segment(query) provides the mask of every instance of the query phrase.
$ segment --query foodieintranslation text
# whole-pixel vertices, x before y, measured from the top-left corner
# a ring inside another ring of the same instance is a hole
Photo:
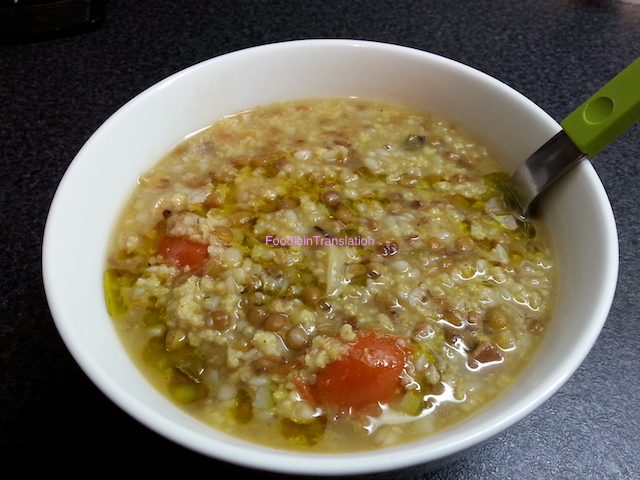
[[[333,238],[320,235],[312,236],[292,236],[281,238],[269,235],[267,235],[265,239],[265,245],[282,246],[291,246],[295,245],[302,246],[317,246],[328,245],[345,246],[374,245],[374,239],[365,237],[333,237]]]

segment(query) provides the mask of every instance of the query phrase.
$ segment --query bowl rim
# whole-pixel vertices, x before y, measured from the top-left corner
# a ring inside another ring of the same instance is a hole
[[[259,446],[242,441],[214,442],[219,450],[212,448],[211,438],[168,421],[156,412],[145,411],[145,406],[137,401],[134,396],[102,373],[102,366],[93,362],[90,351],[78,342],[78,338],[65,319],[64,300],[56,296],[54,285],[60,279],[54,270],[52,260],[57,253],[55,243],[56,223],[60,222],[59,206],[68,184],[74,181],[74,172],[94,138],[100,134],[105,126],[126,114],[132,106],[196,70],[232,56],[265,54],[282,49],[316,47],[378,49],[403,52],[446,63],[482,79],[529,103],[548,124],[559,127],[556,122],[536,105],[506,84],[474,68],[443,56],[410,47],[379,42],[345,39],[307,39],[265,44],[227,53],[202,61],[175,73],[144,90],[115,111],[94,133],[76,155],[63,176],[51,204],[45,227],[42,249],[42,271],[46,296],[53,319],[64,343],[78,364],[98,388],[118,406],[142,424],[178,444],[205,455],[246,467],[291,474],[316,475],[350,475],[388,471],[441,460],[480,444],[496,436],[529,414],[556,392],[583,362],[598,337],[610,310],[617,282],[619,257],[617,232],[612,209],[604,188],[591,164],[585,161],[575,169],[593,189],[600,210],[597,212],[605,227],[602,233],[609,248],[605,254],[608,267],[604,284],[607,288],[600,292],[599,310],[593,313],[596,319],[587,337],[564,366],[561,373],[556,373],[549,378],[544,390],[534,397],[521,402],[518,408],[509,412],[493,425],[475,429],[468,435],[458,434],[453,442],[431,438],[428,452],[419,441],[381,450],[340,454],[312,454],[279,450]]]

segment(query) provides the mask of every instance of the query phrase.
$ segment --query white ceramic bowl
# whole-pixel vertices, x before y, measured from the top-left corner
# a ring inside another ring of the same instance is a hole
[[[175,74],[134,98],[104,123],[87,142],[67,170],[51,206],[44,239],[43,270],[46,292],[55,323],[69,350],[86,373],[108,397],[137,420],[171,440],[206,455],[245,466],[286,473],[340,475],[382,471],[442,460],[492,437],[534,410],[564,383],[584,359],[599,334],[609,310],[616,285],[618,264],[617,234],[610,203],[591,164],[585,161],[554,185],[541,208],[554,236],[560,273],[558,308],[545,340],[535,358],[517,382],[497,400],[474,417],[446,431],[413,443],[374,452],[327,455],[284,452],[250,444],[210,429],[183,412],[152,388],[127,356],[107,314],[103,298],[102,277],[108,236],[122,205],[142,173],[185,136],[227,115],[260,105],[289,99],[323,96],[354,96],[407,103],[448,119],[485,141],[512,169],[560,129],[559,125],[535,104],[498,80],[457,62],[417,50],[385,44],[344,40],[307,40],[256,47],[214,58]]]

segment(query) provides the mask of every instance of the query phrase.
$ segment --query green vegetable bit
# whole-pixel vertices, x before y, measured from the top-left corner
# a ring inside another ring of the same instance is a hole
[[[420,391],[416,390],[410,390],[404,395],[400,402],[400,407],[403,412],[411,416],[417,416],[423,411],[424,403],[423,399],[424,395]]]
[[[142,324],[146,327],[153,327],[157,326],[162,325],[166,322],[166,309],[163,307],[155,307],[155,306],[147,309],[142,317]]]
[[[235,402],[230,411],[232,417],[238,424],[248,424],[253,418],[253,408],[251,396],[245,389],[240,389],[236,395]]]
[[[158,337],[152,337],[146,344],[142,350],[142,360],[149,366],[158,372],[164,375],[170,375],[171,370],[173,367],[169,353],[166,349],[164,338]]]
[[[305,421],[300,421],[288,418],[283,418],[280,422],[280,432],[285,438],[295,444],[302,446],[311,446],[317,444],[322,438],[324,434],[327,422],[326,416],[319,416]]]
[[[168,390],[172,397],[176,402],[184,405],[194,403],[207,397],[209,390],[208,385],[193,380],[190,376],[186,375],[181,371],[176,369],[167,384]]]
[[[124,290],[132,286],[134,282],[134,278],[128,271],[112,268],[105,270],[103,277],[103,284],[106,306],[109,314],[115,317],[125,315],[128,311],[128,306],[125,299]]]
[[[188,209],[189,211],[198,215],[202,217],[206,217],[208,212],[208,208],[205,207],[203,203],[195,203],[190,205]]]
[[[205,370],[203,361],[194,349],[184,348],[169,352],[166,347],[165,340],[162,336],[155,336],[148,341],[142,351],[142,360],[165,378],[168,391],[175,401],[181,404],[189,404],[204,399],[209,393],[209,387],[201,381],[201,377]]]

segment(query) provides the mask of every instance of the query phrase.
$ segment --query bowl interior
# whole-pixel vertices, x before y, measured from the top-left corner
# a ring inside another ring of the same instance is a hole
[[[353,96],[406,103],[448,119],[486,142],[511,170],[560,129],[559,125],[532,102],[495,79],[463,65],[435,55],[398,46],[346,40],[310,40],[258,47],[218,57],[180,72],[139,95],[113,115],[85,144],[67,171],[53,201],[47,223],[43,249],[43,271],[47,296],[56,325],[71,353],[92,380],[112,400],[139,421],[168,438],[204,454],[251,467],[292,473],[345,474],[386,470],[438,460],[492,437],[524,416],[556,391],[584,359],[604,324],[612,300],[617,274],[618,256],[615,224],[607,196],[591,165],[585,161],[556,184],[543,201],[541,210],[552,231],[560,270],[557,314],[535,359],[512,388],[475,417],[447,431],[412,444],[376,452],[342,455],[316,455],[292,454],[245,443],[212,430],[182,412],[153,389],[134,366],[123,349],[103,304],[102,277],[108,237],[121,207],[135,185],[138,176],[187,135],[224,116],[264,104],[296,98],[327,96]]]

